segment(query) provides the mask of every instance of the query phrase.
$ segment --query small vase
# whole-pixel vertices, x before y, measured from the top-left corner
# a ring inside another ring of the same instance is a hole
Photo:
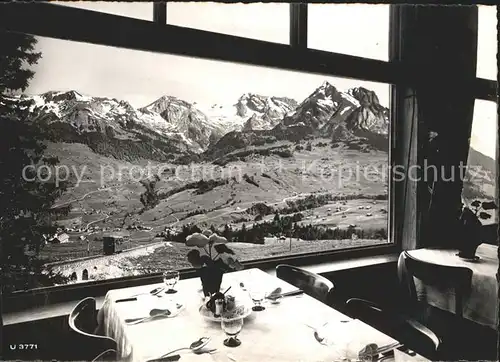
[[[220,268],[210,268],[204,267],[199,270],[200,277],[203,289],[204,296],[209,296],[215,293],[220,291],[220,287],[222,282],[223,272]]]
[[[465,258],[474,258],[478,247],[482,244],[481,237],[481,231],[482,225],[478,218],[471,211],[467,210],[463,215],[461,220],[462,222],[461,227],[458,232],[460,232],[459,237],[461,241],[459,247],[459,256]]]

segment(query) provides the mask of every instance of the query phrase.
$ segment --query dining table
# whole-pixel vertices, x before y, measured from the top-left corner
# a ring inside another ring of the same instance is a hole
[[[472,270],[472,276],[470,288],[463,301],[463,317],[485,326],[495,329],[497,328],[498,314],[497,304],[498,286],[496,275],[499,263],[497,253],[498,245],[482,244],[477,248],[476,254],[476,258],[464,259],[458,256],[458,250],[452,249],[424,248],[408,251],[412,257],[425,262],[447,266],[456,266],[468,268]],[[454,313],[455,311],[455,296],[452,290],[426,285],[416,279],[415,284],[419,300],[424,301],[433,306]]]
[[[238,335],[241,344],[236,347],[227,347],[223,343],[226,336],[220,322],[206,318],[200,311],[205,302],[200,278],[181,279],[175,286],[176,293],[161,293],[154,295],[149,293],[163,284],[145,285],[108,291],[99,313],[99,322],[105,335],[116,340],[118,361],[146,361],[157,358],[175,349],[188,347],[201,337],[207,337],[211,340],[198,354],[188,348],[179,352],[180,361],[194,361],[241,362],[268,361],[299,362],[356,361],[360,350],[368,344],[374,343],[378,346],[394,345],[397,341],[363,322],[349,317],[305,293],[281,297],[277,302],[266,300],[262,311],[253,311],[244,319],[242,328]],[[268,293],[280,287],[282,293],[297,291],[296,287],[259,269],[254,268],[224,274],[221,290],[233,289],[236,296],[248,293],[248,286],[257,286]],[[152,308],[176,310],[171,315],[164,318],[155,318],[134,324],[125,321],[148,316]],[[428,361],[415,353],[406,354],[402,349],[393,354],[401,361]],[[328,343],[324,343],[324,337],[318,338],[320,330],[327,334]],[[395,357],[387,357],[383,361],[393,361]]]

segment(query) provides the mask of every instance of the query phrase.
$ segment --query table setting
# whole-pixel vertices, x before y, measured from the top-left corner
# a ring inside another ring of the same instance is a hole
[[[164,283],[113,290],[108,292],[99,314],[99,322],[105,335],[117,340],[118,359],[122,361],[199,361],[237,362],[262,360],[269,361],[322,361],[372,361],[393,358],[395,349],[402,347],[398,342],[358,320],[354,320],[313,298],[294,286],[259,269],[238,270],[224,271],[221,278],[200,277],[178,281],[176,270],[167,270],[164,274]],[[196,242],[203,248],[202,238],[198,233]],[[231,264],[237,267],[233,253]],[[219,254],[227,249],[219,247]]]

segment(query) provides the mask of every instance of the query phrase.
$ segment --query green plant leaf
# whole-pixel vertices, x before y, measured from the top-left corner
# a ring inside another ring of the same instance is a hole
[[[217,235],[219,234],[213,233],[209,238],[210,243],[213,244],[220,244],[227,243],[227,239],[225,237],[221,236]]]
[[[204,265],[209,265],[212,261],[209,256],[205,255],[202,255],[200,258],[201,264]]]
[[[197,268],[201,268],[203,264],[202,261],[202,257],[201,259],[199,250],[194,249],[190,251],[189,251],[187,255],[187,258],[193,267]]]
[[[483,219],[490,219],[491,217],[491,215],[485,212],[480,212],[479,215],[480,218]]]
[[[497,209],[497,206],[494,201],[487,201],[482,203],[482,208],[485,210],[492,210]]]
[[[235,270],[239,270],[243,269],[243,267],[241,263],[237,260],[231,257],[228,257],[226,261],[227,264],[231,269]]]
[[[202,248],[203,247],[209,243],[209,238],[204,235],[200,233],[193,233],[186,238],[185,245],[188,246],[194,246]]]
[[[218,259],[215,261],[215,265],[220,269],[224,271],[231,271],[231,269],[229,265],[225,263],[226,262],[222,259]]]
[[[226,253],[234,255],[235,254],[233,250],[232,250],[225,244],[218,244],[214,246],[214,248],[219,254]]]
[[[476,207],[477,207],[481,206],[481,202],[478,200],[476,200],[472,202],[471,205],[471,206]]]

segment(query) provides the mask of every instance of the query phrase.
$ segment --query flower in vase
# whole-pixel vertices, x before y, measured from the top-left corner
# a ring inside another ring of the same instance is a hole
[[[186,246],[187,246],[205,247],[208,243],[209,245],[209,239],[206,235],[199,233],[195,233],[193,234],[192,234],[187,237],[185,242]]]
[[[185,243],[188,246],[192,246],[197,247],[187,252],[187,259],[194,268],[198,269],[204,289],[205,294],[211,294],[219,291],[223,273],[230,271],[234,271],[243,269],[242,265],[237,259],[233,250],[227,246],[228,240],[224,237],[220,236],[216,233],[206,231],[202,233],[195,233],[187,237]]]
[[[487,211],[496,210],[497,206],[494,202],[490,201],[481,202],[480,200],[474,200],[469,206],[463,205],[459,220],[460,229],[459,230],[459,235],[461,239],[459,247],[460,254],[461,256],[470,257],[474,256],[477,248],[482,243],[481,236],[482,220],[490,219],[493,216]]]

